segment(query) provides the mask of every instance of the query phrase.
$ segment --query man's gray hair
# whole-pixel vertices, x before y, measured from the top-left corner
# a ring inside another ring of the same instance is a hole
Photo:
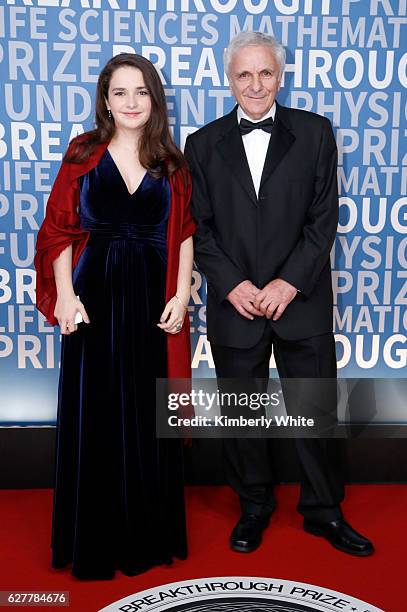
[[[283,45],[273,37],[264,33],[249,31],[242,31],[231,40],[224,53],[224,66],[225,72],[229,77],[229,68],[234,54],[241,48],[252,46],[265,46],[270,48],[279,66],[279,78],[281,78],[285,67],[286,55],[285,50]]]

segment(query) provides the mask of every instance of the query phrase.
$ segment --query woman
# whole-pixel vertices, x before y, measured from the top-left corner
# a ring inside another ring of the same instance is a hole
[[[186,310],[190,295],[194,224],[189,212],[190,182],[183,156],[174,143],[169,131],[164,93],[159,77],[149,60],[135,54],[120,54],[109,61],[99,76],[96,97],[96,129],[71,141],[47,204],[46,217],[38,235],[35,263],[37,271],[37,305],[50,323],[61,325],[62,343],[57,432],[57,456],[52,535],[52,566],[59,569],[72,562],[72,574],[78,578],[111,579],[117,568],[127,575],[135,575],[157,564],[170,563],[173,556],[185,559],[187,552],[182,477],[182,455],[178,441],[155,439],[155,382],[157,377],[190,377],[189,325]]]

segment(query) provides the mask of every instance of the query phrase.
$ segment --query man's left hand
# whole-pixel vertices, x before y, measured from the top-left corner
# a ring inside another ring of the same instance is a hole
[[[281,316],[290,302],[294,299],[297,294],[297,289],[285,280],[277,278],[269,283],[257,294],[253,303],[255,307],[261,311],[266,317],[268,319],[278,320]]]

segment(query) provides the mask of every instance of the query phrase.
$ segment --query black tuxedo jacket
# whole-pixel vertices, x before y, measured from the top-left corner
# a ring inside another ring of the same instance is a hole
[[[318,115],[277,105],[275,120],[265,161],[258,198],[255,191],[237,121],[236,108],[229,114],[207,125],[187,138],[185,152],[193,177],[192,213],[197,223],[195,239],[195,255],[197,264],[206,276],[208,286],[207,309],[208,339],[215,344],[239,348],[251,348],[261,339],[267,319],[258,316],[252,321],[243,318],[225,298],[230,291],[243,280],[248,279],[261,289],[272,279],[283,278],[300,291],[278,321],[272,323],[277,334],[287,340],[303,339],[332,331],[332,295],[330,261],[330,251],[336,232],[338,217],[337,168],[337,150],[330,121]]]

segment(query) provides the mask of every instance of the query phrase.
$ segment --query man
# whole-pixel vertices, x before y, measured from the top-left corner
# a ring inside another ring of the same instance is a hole
[[[280,378],[336,378],[335,346],[332,330],[332,294],[329,255],[336,231],[338,214],[336,146],[330,121],[315,114],[282,107],[275,101],[285,64],[285,50],[273,37],[255,32],[243,32],[232,40],[225,53],[225,71],[228,76],[231,90],[238,104],[231,113],[211,123],[188,137],[185,152],[193,177],[192,213],[197,223],[195,247],[197,264],[206,275],[208,286],[207,309],[208,333],[218,378],[268,378],[270,357],[273,350]],[[370,555],[374,550],[371,542],[359,534],[343,519],[340,507],[344,491],[329,459],[329,441],[316,438],[296,439],[296,448],[303,474],[298,510],[304,517],[304,530],[324,537],[339,550],[359,556]],[[235,551],[249,552],[257,548],[275,506],[266,439],[224,439],[225,472],[229,482],[239,496],[242,514],[231,535],[231,546]]]

